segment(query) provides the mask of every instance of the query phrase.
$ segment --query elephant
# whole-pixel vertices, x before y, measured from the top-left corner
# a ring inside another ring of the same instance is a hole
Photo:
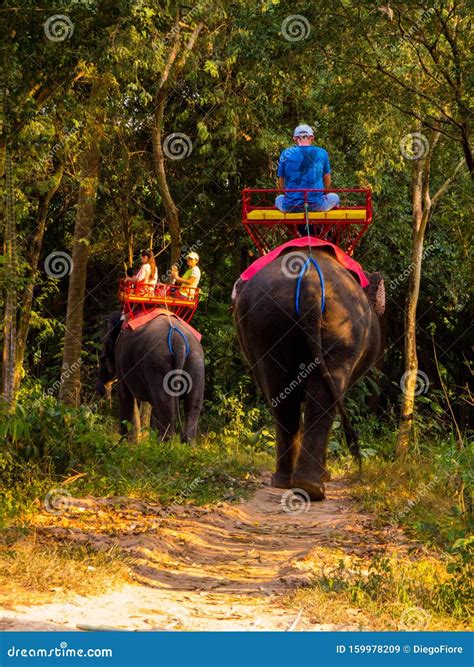
[[[370,369],[379,355],[381,340],[379,317],[384,308],[379,305],[384,299],[383,280],[379,273],[370,274],[368,287],[363,289],[352,273],[338,262],[330,249],[318,247],[311,251],[305,246],[296,250],[291,248],[266,265],[248,281],[237,280],[233,292],[233,309],[240,347],[251,368],[251,372],[270,406],[276,427],[276,470],[272,477],[272,485],[279,488],[300,490],[312,500],[325,499],[325,484],[330,478],[326,463],[327,445],[337,408],[351,453],[361,462],[357,434],[352,428],[343,403],[345,391]],[[303,262],[310,256],[316,259],[322,277],[312,263],[300,279]],[[322,312],[322,280],[324,280],[324,312]],[[298,309],[296,302],[297,281],[300,287]]]
[[[127,422],[132,423],[135,400],[149,402],[152,406],[152,425],[164,440],[174,434],[176,416],[179,420],[179,398],[184,402],[184,426],[181,434],[183,441],[188,442],[195,440],[203,400],[204,388],[204,353],[200,342],[183,321],[172,315],[156,317],[136,329],[122,328],[121,311],[109,314],[103,349],[100,356],[98,379],[95,389],[101,397],[105,396],[114,379],[118,378],[118,394],[120,429],[121,436],[127,434]]]

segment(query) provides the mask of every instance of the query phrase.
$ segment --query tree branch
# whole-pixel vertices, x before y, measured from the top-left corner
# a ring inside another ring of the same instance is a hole
[[[429,150],[427,155],[423,162],[422,197],[424,211],[428,216],[431,208],[430,189],[430,174],[432,157],[436,146],[440,138],[440,134],[438,129],[433,129],[431,133],[431,140],[429,143]]]
[[[181,40],[180,38],[181,36],[179,29],[175,35],[174,43],[168,54],[168,58],[162,71],[160,77],[155,96],[156,98],[160,92],[165,86],[169,77],[170,72],[178,54],[179,49]]]
[[[431,199],[431,204],[433,208],[444,195],[454,181],[456,176],[461,169],[465,162],[463,157],[457,164],[451,177],[447,179]]]
[[[193,49],[199,35],[204,26],[204,22],[199,22],[195,27],[192,33],[189,38],[181,57],[177,65],[177,70],[179,71],[183,69],[185,65],[190,53]]]
[[[429,128],[433,130],[436,129],[436,123],[438,122],[447,124],[452,125],[448,121],[437,119],[431,125],[430,121],[414,112],[394,103],[391,99],[384,96],[384,95],[375,93],[375,96],[384,102],[400,111],[406,115],[411,116],[420,122],[425,124]],[[460,138],[447,132],[439,126],[438,130],[442,135],[454,141],[462,143]]]

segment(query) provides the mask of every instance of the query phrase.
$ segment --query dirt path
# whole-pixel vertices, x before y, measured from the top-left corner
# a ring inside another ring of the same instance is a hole
[[[0,610],[0,630],[80,630],[89,625],[134,630],[315,630],[360,629],[357,625],[316,624],[301,610],[284,604],[285,594],[308,581],[312,573],[335,563],[343,556],[371,557],[376,553],[402,548],[402,536],[393,531],[376,531],[370,517],[355,512],[347,487],[341,481],[329,483],[327,501],[302,508],[295,498],[284,500],[284,491],[271,488],[268,478],[249,501],[238,504],[221,503],[212,509],[180,506],[165,509],[126,499],[76,499],[66,515],[57,517],[42,516],[37,534],[51,539],[93,544],[100,549],[116,544],[133,557],[132,574],[134,583],[95,597],[75,596],[66,600],[38,606],[19,606],[12,610]],[[80,529],[76,524],[80,513]]]

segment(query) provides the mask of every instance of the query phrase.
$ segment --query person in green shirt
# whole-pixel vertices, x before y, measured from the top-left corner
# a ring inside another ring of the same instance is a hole
[[[171,276],[175,284],[188,288],[197,288],[201,277],[201,273],[200,269],[197,265],[199,261],[199,256],[196,252],[192,251],[186,257],[188,268],[181,278],[179,275],[178,268],[175,264],[171,270]],[[182,296],[186,296],[190,298],[194,298],[194,290],[187,289],[179,291]]]

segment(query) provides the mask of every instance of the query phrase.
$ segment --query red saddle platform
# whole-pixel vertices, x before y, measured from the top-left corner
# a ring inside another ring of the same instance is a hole
[[[311,236],[330,241],[344,250],[348,255],[352,255],[357,244],[372,222],[372,201],[370,189],[354,188],[333,189],[329,190],[338,194],[340,198],[340,205],[326,212],[311,210],[311,204],[308,200],[310,193],[326,193],[326,190],[316,189],[286,190],[286,192],[299,192],[303,201],[302,207],[289,212],[283,212],[274,207],[275,196],[284,192],[277,189],[247,189],[242,191],[242,222],[261,256],[289,239],[296,239],[302,236],[307,236],[307,224]],[[308,208],[307,215],[304,210],[306,204]]]
[[[177,286],[161,283],[154,285],[148,285],[132,280],[119,280],[118,299],[122,302],[125,312],[131,320],[141,315],[152,312],[160,308],[169,313],[174,314],[189,323],[196,312],[199,301],[199,288],[194,288],[183,286]]]
[[[261,270],[270,263],[287,249],[311,247],[328,247],[332,250],[337,261],[354,275],[359,282],[362,288],[367,287],[369,282],[360,264],[344,252],[336,245],[326,240],[307,236],[288,241],[254,261],[240,276],[241,280],[248,281]]]
[[[175,317],[179,320],[181,325],[188,331],[194,335],[198,341],[201,341],[202,335],[187,322],[175,314],[167,310],[160,308],[154,308],[153,310],[141,314],[124,322],[122,326],[123,329],[130,329],[135,330],[146,324],[150,321],[160,316]]]

